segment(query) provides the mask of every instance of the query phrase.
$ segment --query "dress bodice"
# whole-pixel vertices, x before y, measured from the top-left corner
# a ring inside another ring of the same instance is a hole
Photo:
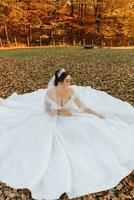
[[[62,106],[58,104],[56,103],[58,102],[56,102],[50,97],[46,94],[46,101],[51,105],[51,109],[55,109],[58,110],[56,109],[66,108],[70,110],[75,109],[76,106],[74,102],[75,96],[74,92],[69,100],[67,100],[67,102]]]

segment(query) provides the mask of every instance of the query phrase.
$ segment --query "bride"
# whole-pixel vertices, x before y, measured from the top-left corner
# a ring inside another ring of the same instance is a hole
[[[0,180],[14,188],[27,188],[31,190],[32,197],[39,200],[58,199],[65,192],[69,199],[85,195],[110,189],[116,186],[121,180],[132,172],[134,168],[134,109],[132,105],[127,102],[114,97],[105,92],[94,89],[89,86],[85,86],[70,85],[71,76],[65,69],[61,68],[55,72],[48,84],[48,88],[43,89],[39,89],[33,92],[19,95],[15,92],[6,99],[0,99]]]
[[[104,117],[101,115],[96,113],[96,112],[89,108],[84,105],[78,96],[76,96],[76,95],[72,88],[68,87],[70,86],[70,77],[69,72],[65,71],[64,67],[63,69],[62,67],[60,71],[58,69],[55,73],[55,75],[49,83],[49,89],[52,85],[54,87],[50,89],[47,92],[47,98],[48,98],[54,102],[59,108],[58,107],[55,111],[50,108],[51,103],[50,103],[46,101],[45,104],[46,111],[53,115],[71,116],[73,115],[71,112],[71,107],[69,108],[66,107],[66,103],[67,104],[72,100],[73,100],[83,113],[84,112],[91,114],[93,114],[98,117],[103,119]]]

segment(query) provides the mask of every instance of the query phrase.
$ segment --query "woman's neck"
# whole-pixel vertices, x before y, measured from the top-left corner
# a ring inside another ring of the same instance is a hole
[[[61,86],[57,86],[56,89],[57,91],[63,93],[67,91],[68,91],[68,87]]]

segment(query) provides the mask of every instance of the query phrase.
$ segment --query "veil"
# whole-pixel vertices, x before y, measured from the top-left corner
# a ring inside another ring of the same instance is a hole
[[[55,87],[54,83],[55,81],[55,76],[54,74],[50,80],[49,80],[47,88],[49,89]]]
[[[54,99],[57,99],[55,98],[56,96],[56,92],[54,92],[54,98],[52,98],[50,94],[51,94],[51,90],[55,88],[56,87],[55,84],[55,73],[48,82],[47,86],[45,90],[44,103],[44,112],[48,114],[50,115],[48,116],[51,116],[56,117],[57,115],[57,110],[54,110],[52,105],[54,104]]]

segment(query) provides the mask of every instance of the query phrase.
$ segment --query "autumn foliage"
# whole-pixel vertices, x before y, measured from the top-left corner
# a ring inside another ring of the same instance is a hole
[[[11,0],[0,0],[0,47],[15,45],[15,46],[24,45],[30,46],[41,45],[39,46],[48,45],[75,45],[92,44],[102,46],[127,46],[134,45],[134,4],[133,0]]]

